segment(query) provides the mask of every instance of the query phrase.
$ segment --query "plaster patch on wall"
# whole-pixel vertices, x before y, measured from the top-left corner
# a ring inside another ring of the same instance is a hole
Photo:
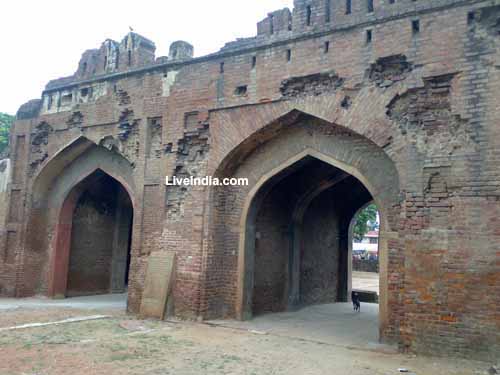
[[[170,96],[170,92],[171,88],[175,82],[177,77],[178,71],[169,71],[163,76],[162,81],[162,96],[166,97]]]
[[[135,166],[135,161],[139,155],[139,119],[134,119],[134,111],[127,108],[122,111],[120,117],[118,127],[119,131],[118,138],[120,142],[120,146],[119,148],[124,157],[128,159]]]
[[[366,72],[367,78],[378,86],[383,88],[388,87],[399,81],[405,80],[407,78],[414,68],[413,63],[407,61],[406,55],[393,55],[377,59],[375,63],[371,64],[369,69]]]
[[[198,177],[205,163],[209,149],[209,144],[208,140],[209,136],[208,124],[202,124],[198,131],[193,131],[185,133],[184,137],[178,141],[178,147],[176,164],[172,175],[181,178]],[[168,187],[166,196],[167,218],[172,221],[176,221],[183,217],[184,211],[184,202],[189,189],[185,186],[180,186],[176,185]]]
[[[0,160],[0,193],[2,193],[6,191],[7,190],[7,186],[10,181],[10,177],[11,163],[10,159],[2,159],[4,160]]]
[[[297,77],[292,77],[281,82],[280,91],[283,98],[297,98],[309,96],[317,96],[334,92],[343,85],[344,79],[338,76],[334,71],[326,72]]]
[[[80,111],[76,111],[72,113],[67,122],[68,128],[81,127],[81,124],[82,126],[84,116],[83,115]]]
[[[44,93],[42,97],[42,103],[41,114],[50,114],[67,111],[71,110],[80,104],[90,103],[94,102],[101,97],[107,95],[107,83],[96,83],[92,85],[83,85],[74,89]]]
[[[162,117],[156,117],[154,118],[149,118],[148,121],[146,152],[148,158],[155,158],[160,159],[163,153],[162,144]]]
[[[41,121],[35,128],[32,134],[30,155],[31,153],[30,168],[28,174],[32,177],[38,167],[48,156],[48,143],[49,135],[54,131],[51,125],[44,121]]]
[[[477,147],[476,133],[469,122],[452,112],[451,101],[451,88],[454,75],[449,74],[426,78],[424,87],[410,90],[394,97],[387,107],[387,115],[398,124],[401,134],[406,137],[408,143],[415,145],[420,153],[436,156],[449,156],[459,152],[475,151]]]

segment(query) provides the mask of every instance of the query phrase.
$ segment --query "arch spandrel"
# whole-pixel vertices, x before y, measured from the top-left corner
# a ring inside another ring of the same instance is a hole
[[[62,204],[62,201],[66,196],[72,187],[98,169],[100,169],[121,183],[135,202],[134,198],[136,189],[134,181],[133,170],[131,163],[121,155],[97,144],[85,137],[81,136],[59,151],[50,159],[45,162],[40,171],[35,178],[33,185],[33,203],[35,208],[41,205]]]

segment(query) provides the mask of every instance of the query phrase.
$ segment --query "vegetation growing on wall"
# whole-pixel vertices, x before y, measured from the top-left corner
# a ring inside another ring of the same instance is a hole
[[[14,116],[9,115],[5,113],[0,112],[0,155],[4,154],[8,147],[9,141],[9,134],[11,126],[14,120]]]

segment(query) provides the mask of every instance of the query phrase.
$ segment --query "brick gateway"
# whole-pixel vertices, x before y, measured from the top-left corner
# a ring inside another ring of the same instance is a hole
[[[193,46],[181,41],[171,44],[169,57],[154,57],[155,43],[132,32],[120,42],[106,40],[99,49],[85,51],[74,75],[49,82],[41,98],[20,106],[11,137],[11,160],[3,162],[1,172],[8,182],[1,192],[0,294],[18,297],[43,294],[54,297],[128,290],[128,310],[136,313],[140,305],[148,255],[157,251],[176,252],[177,266],[173,296],[173,313],[185,318],[250,318],[253,314],[284,310],[307,304],[348,300],[350,285],[349,225],[357,209],[374,200],[381,212],[380,253],[380,339],[399,343],[401,348],[423,353],[463,355],[478,358],[497,358],[500,350],[500,181],[498,172],[500,139],[500,2],[488,0],[392,1],[296,0],[293,11],[285,9],[271,13],[259,23],[257,36],[231,42],[212,55],[193,59]],[[190,176],[249,177],[248,187],[164,186],[165,175]]]

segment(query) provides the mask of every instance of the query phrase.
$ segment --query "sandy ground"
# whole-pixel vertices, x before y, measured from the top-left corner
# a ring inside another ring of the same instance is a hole
[[[315,306],[281,318],[275,314],[257,318],[251,326],[231,326],[231,322],[194,323],[190,322],[166,322],[137,320],[130,316],[125,316],[121,308],[94,309],[90,302],[85,309],[79,308],[35,305],[1,309],[5,304],[0,300],[0,375],[27,374],[31,375],[94,374],[243,374],[247,375],[288,374],[386,375],[399,373],[398,368],[405,368],[415,374],[461,375],[486,374],[492,364],[454,359],[418,357],[391,353],[383,347],[368,347],[352,341],[348,346],[343,333],[334,327],[323,336],[319,334],[319,325],[308,330],[309,324],[320,317],[326,326],[327,320],[323,315],[344,314],[342,307],[335,313],[328,307]],[[54,321],[77,316],[89,316],[96,314],[112,314],[104,319],[5,331],[1,329],[29,322]],[[350,313],[345,310],[344,326]]]
[[[357,290],[369,291],[379,293],[379,274],[377,273],[353,271],[352,276],[352,289]]]

